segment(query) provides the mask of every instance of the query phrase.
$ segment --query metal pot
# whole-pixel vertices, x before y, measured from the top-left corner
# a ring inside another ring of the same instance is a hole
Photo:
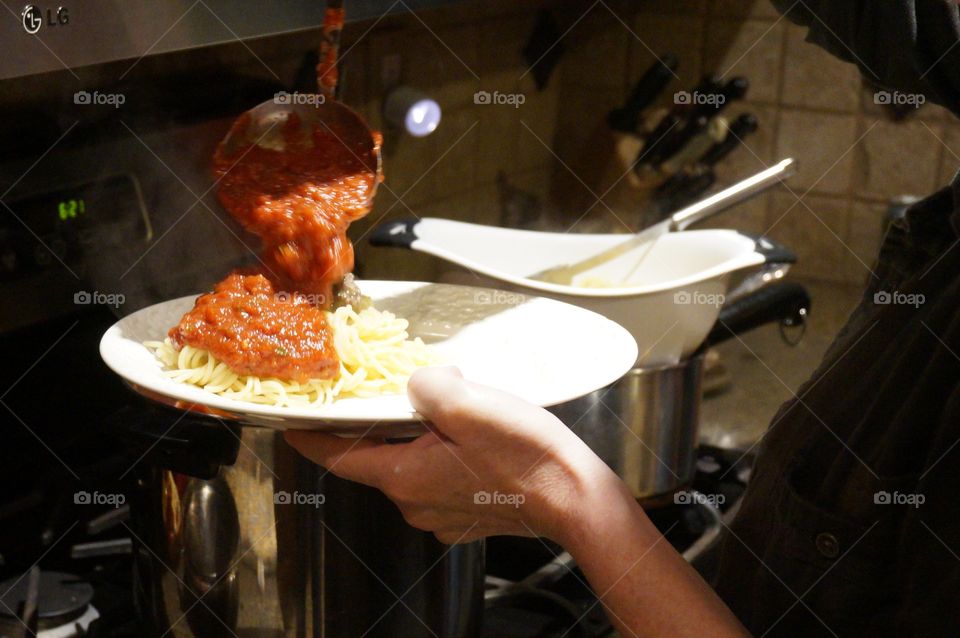
[[[636,498],[652,505],[691,483],[694,476],[698,438],[704,356],[706,348],[765,323],[779,321],[786,325],[802,325],[809,310],[810,298],[803,287],[792,283],[781,282],[752,293],[724,307],[714,328],[701,348],[692,356],[672,365],[650,368],[634,368],[614,384],[573,401],[548,408],[585,441],[628,485]]]
[[[192,638],[334,636],[472,638],[478,635],[483,602],[484,548],[482,542],[446,547],[429,534],[408,526],[397,508],[375,489],[336,478],[298,455],[283,441],[282,434],[270,429],[222,424],[151,405],[129,411],[125,431],[147,451],[138,479],[139,490],[131,504],[139,604],[146,635]]]

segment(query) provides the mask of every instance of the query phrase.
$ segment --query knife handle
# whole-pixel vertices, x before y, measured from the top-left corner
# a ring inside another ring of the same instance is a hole
[[[654,62],[637,82],[624,107],[611,111],[607,117],[608,126],[614,130],[627,133],[633,133],[637,131],[640,113],[650,106],[674,76],[679,64],[677,57],[671,54],[666,54]]]
[[[656,150],[664,140],[666,136],[679,126],[680,120],[678,116],[672,113],[667,113],[660,121],[651,133],[646,138],[644,144],[641,148],[634,163],[634,170],[638,170],[643,166],[652,164]]]
[[[694,137],[704,130],[709,123],[708,118],[701,116],[687,122],[683,127],[670,133],[666,136],[652,153],[653,156],[650,163],[654,166],[658,166],[670,158],[680,150]]]
[[[710,93],[713,99],[706,99],[694,106],[691,117],[710,117],[714,116],[723,110],[732,102],[743,98],[749,89],[749,80],[745,77],[739,76],[732,79],[716,91]]]
[[[756,116],[750,113],[744,113],[732,122],[725,138],[711,147],[701,158],[701,163],[708,166],[713,166],[725,158],[742,143],[744,138],[757,130],[758,122]]]

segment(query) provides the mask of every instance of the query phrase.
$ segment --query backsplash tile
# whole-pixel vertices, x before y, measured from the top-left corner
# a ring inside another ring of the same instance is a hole
[[[864,122],[864,138],[854,151],[856,159],[856,191],[863,196],[879,199],[886,199],[905,194],[921,196],[928,194],[937,188],[940,149],[941,125],[937,122],[929,123],[917,119],[899,123],[877,120]]]
[[[782,43],[785,31],[785,23],[762,20],[714,20],[707,30],[704,61],[705,71],[718,73],[726,80],[736,76],[746,76],[750,82],[749,95],[751,99],[761,101],[773,101],[777,99],[781,77],[780,70],[783,51]]]
[[[778,157],[798,157],[799,170],[797,176],[789,182],[796,189],[813,189],[819,192],[838,194],[848,193],[854,160],[854,146],[857,139],[856,120],[855,116],[829,114],[795,109],[783,109],[780,116],[776,148]]]
[[[622,105],[630,89],[657,56],[672,52],[680,58],[678,75],[659,96],[656,107],[673,107],[675,91],[689,90],[708,72],[747,76],[752,84],[745,101],[730,105],[724,114],[731,122],[744,111],[756,114],[760,128],[717,167],[717,190],[789,156],[797,158],[801,172],[783,189],[757,198],[712,220],[707,226],[735,228],[752,233],[767,232],[799,254],[798,274],[829,281],[862,283],[879,245],[888,199],[903,194],[924,195],[953,177],[960,164],[960,122],[945,109],[928,104],[897,121],[852,65],[837,60],[804,41],[806,31],[779,17],[768,0],[649,0],[568,7],[563,23],[562,56],[543,90],[537,88],[523,49],[537,19],[536,6],[498,0],[466,2],[408,16],[386,18],[359,41],[351,68],[361,63],[367,75],[347,86],[349,101],[362,107],[378,127],[384,90],[381,67],[384,56],[393,52],[402,58],[402,82],[423,90],[440,103],[445,114],[438,133],[421,140],[387,131],[385,164],[388,187],[404,199],[398,205],[386,191],[370,218],[394,204],[387,217],[430,214],[490,224],[524,225],[557,230],[623,232],[639,223],[651,191],[630,186],[629,162],[615,155],[618,138],[605,127],[606,113]],[[387,267],[375,262],[388,251],[358,247],[358,254],[387,275],[434,276],[443,269],[435,259],[419,256],[411,262],[389,256]],[[475,103],[479,90],[522,95],[520,107]],[[359,38],[369,24],[349,25],[344,40]],[[616,183],[599,204],[596,198]],[[472,125],[467,137],[452,145]]]
[[[783,66],[784,74],[782,103],[790,105],[825,109],[853,113],[857,111],[859,104],[859,92],[861,84],[860,73],[853,64],[839,62],[828,53],[818,47],[805,42],[806,29],[795,25],[788,25],[786,40],[786,60]]]

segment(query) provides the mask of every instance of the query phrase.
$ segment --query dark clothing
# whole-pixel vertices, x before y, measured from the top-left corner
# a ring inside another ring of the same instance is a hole
[[[784,636],[960,636],[960,367],[960,246],[955,228],[960,220],[960,181],[916,205],[887,233],[875,281],[812,377],[776,415],[764,440],[742,507],[723,543],[717,590],[745,625],[757,635]],[[885,293],[902,302],[923,300],[917,308],[906,303],[876,304],[875,295]],[[882,503],[923,498],[922,505]]]
[[[745,625],[758,636],[960,636],[960,174],[951,185],[914,206],[888,232],[864,298],[810,380],[778,411],[765,438],[742,507],[723,543],[716,589]],[[938,65],[921,82],[917,71],[960,38],[956,3],[883,0],[846,2],[836,1],[797,3],[800,21],[811,25],[810,39],[845,57],[851,56],[810,12],[809,6],[870,67],[882,75],[881,84],[904,91],[921,85],[930,97],[957,108],[960,91],[960,59],[954,58],[950,69]]]
[[[960,38],[960,8],[955,0],[772,0],[774,5],[791,20],[808,27],[807,40],[822,47],[840,59],[856,64],[867,79],[883,88],[920,94],[960,115]]]

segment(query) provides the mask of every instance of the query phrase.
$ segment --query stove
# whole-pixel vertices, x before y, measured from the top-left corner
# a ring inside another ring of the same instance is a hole
[[[24,572],[15,557],[3,556],[0,608],[0,638],[35,636],[39,638],[131,638],[143,636],[134,596],[134,565],[131,539],[126,527],[129,505],[113,507],[106,503],[84,517],[82,508],[90,504],[74,503],[81,513],[79,522],[61,527],[35,527],[35,547],[47,547],[38,565]],[[540,538],[493,537],[487,542],[487,569],[483,634],[484,638],[607,638],[613,631],[602,609],[572,557],[556,544]],[[703,446],[698,452],[697,473],[691,489],[677,494],[672,504],[648,510],[648,515],[669,542],[709,580],[717,541],[726,521],[735,513],[750,473],[752,458],[736,451]],[[19,511],[24,520],[50,521],[50,502],[85,500],[82,494],[77,500],[67,484],[58,496],[48,492],[47,499],[24,500]]]
[[[614,632],[599,602],[573,558],[558,545],[542,539],[496,537],[488,540],[487,557],[486,604],[483,627],[484,638],[608,638]],[[691,489],[676,493],[673,504],[646,510],[647,514],[665,537],[708,581],[711,577],[718,540],[725,524],[735,513],[749,478],[753,458],[738,451],[703,446],[698,452],[697,472]]]

